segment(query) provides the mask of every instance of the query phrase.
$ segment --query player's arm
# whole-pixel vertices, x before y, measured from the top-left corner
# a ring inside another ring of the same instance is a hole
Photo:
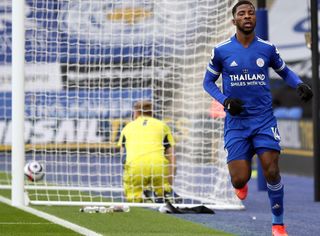
[[[220,90],[216,83],[219,77],[221,72],[221,68],[222,68],[218,53],[216,49],[217,48],[213,48],[211,57],[208,65],[206,71],[203,83],[204,90],[208,93],[214,98],[221,104],[223,105],[226,98],[227,98]]]
[[[121,148],[120,149],[120,156],[122,164],[125,164],[126,160],[126,151],[125,146],[126,140],[123,130],[120,135],[119,142],[118,140],[117,147]]]
[[[167,147],[165,150],[165,155],[169,162],[169,175],[168,180],[171,185],[172,185],[174,178],[174,177],[176,173],[176,159],[174,153],[174,148],[172,147]]]
[[[165,125],[164,130],[165,138],[164,136],[163,144],[165,151],[165,156],[169,163],[169,176],[168,180],[171,185],[173,184],[174,177],[176,173],[177,168],[176,165],[176,160],[174,150],[174,139],[170,129],[169,126]]]
[[[312,98],[313,94],[311,88],[306,84],[302,82],[302,81],[297,74],[292,71],[285,63],[280,56],[280,55],[277,49],[273,46],[273,50],[271,58],[271,66],[279,76],[283,78],[286,83],[291,87],[297,90],[298,95],[300,96],[301,100],[305,101],[305,102],[310,100]]]
[[[210,60],[206,70],[205,77],[203,82],[203,86],[206,92],[207,92],[221,104],[225,107],[226,111],[227,111],[233,116],[239,115],[243,110],[243,103],[240,99],[236,98],[227,98],[220,90],[216,84],[216,82],[219,78],[221,69],[222,69],[221,62],[219,54],[216,49],[215,47],[212,51],[211,59]]]

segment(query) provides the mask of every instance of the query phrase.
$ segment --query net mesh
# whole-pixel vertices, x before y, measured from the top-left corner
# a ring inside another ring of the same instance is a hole
[[[109,202],[125,202],[122,183],[123,168],[122,159],[116,145],[121,130],[132,118],[132,105],[138,100],[149,99],[153,102],[155,116],[166,121],[172,130],[176,143],[177,172],[173,186],[174,190],[183,197],[183,204],[207,203],[228,208],[242,208],[241,204],[235,197],[228,177],[223,146],[223,127],[224,115],[219,106],[203,91],[202,84],[204,74],[213,45],[229,37],[234,30],[231,24],[231,8],[237,0],[207,0],[203,1],[183,0],[178,1],[160,0],[129,0],[125,1],[109,0],[71,0],[67,1],[41,0],[26,0],[25,27],[26,32],[25,53],[26,68],[25,121],[26,161],[37,160],[43,165],[45,172],[44,180],[32,183],[26,179],[25,184],[31,200],[57,203],[70,202],[92,203]],[[1,183],[3,187],[10,184],[11,106],[10,68],[11,62],[11,0],[5,0],[0,2],[0,54],[1,80],[8,83],[1,88],[0,99],[1,112],[0,129],[2,136],[0,166],[2,173]]]

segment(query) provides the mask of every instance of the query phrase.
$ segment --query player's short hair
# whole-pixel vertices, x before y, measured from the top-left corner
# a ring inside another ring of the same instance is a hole
[[[232,11],[232,15],[235,16],[236,11],[239,6],[242,5],[246,4],[251,5],[255,10],[255,8],[254,4],[250,1],[246,0],[241,0],[239,1],[233,6]]]
[[[152,111],[152,102],[148,100],[140,100],[142,101],[137,101],[134,105],[134,111],[138,112],[140,115],[147,116],[152,116],[153,112]]]

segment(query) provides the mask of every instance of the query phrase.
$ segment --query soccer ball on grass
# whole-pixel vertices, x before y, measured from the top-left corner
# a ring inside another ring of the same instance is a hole
[[[34,182],[42,180],[44,176],[45,175],[43,166],[38,162],[36,161],[31,161],[26,164],[24,168],[24,173],[27,178],[31,181]]]

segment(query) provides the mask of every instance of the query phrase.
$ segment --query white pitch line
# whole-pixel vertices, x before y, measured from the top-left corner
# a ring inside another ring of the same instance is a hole
[[[70,222],[44,212],[34,209],[30,207],[24,206],[16,206],[17,208],[37,216],[45,219],[49,221],[62,226],[69,229],[74,231],[82,235],[91,236],[103,236],[93,231]],[[8,205],[11,205],[11,200],[2,196],[0,196],[0,202],[2,202]]]
[[[53,225],[53,223],[48,223],[32,222],[0,222],[0,225],[50,225],[48,224]]]

